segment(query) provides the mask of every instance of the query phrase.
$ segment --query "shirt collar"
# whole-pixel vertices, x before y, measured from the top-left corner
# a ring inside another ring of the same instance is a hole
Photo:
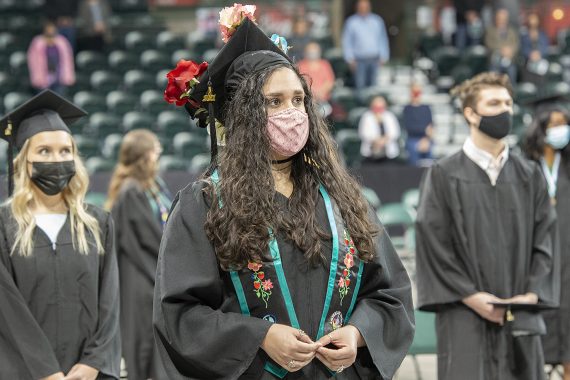
[[[481,168],[486,171],[492,168],[502,169],[507,161],[509,156],[509,148],[508,144],[504,144],[504,148],[497,158],[494,158],[491,154],[476,146],[470,137],[468,137],[465,142],[463,146],[463,150],[466,155]]]

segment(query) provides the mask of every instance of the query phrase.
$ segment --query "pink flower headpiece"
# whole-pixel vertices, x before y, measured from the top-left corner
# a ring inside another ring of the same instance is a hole
[[[255,23],[254,13],[256,9],[256,5],[243,5],[239,3],[234,3],[234,7],[226,7],[220,12],[220,16],[219,23],[223,41],[227,43],[230,38],[234,33],[237,28],[242,22],[246,17]]]

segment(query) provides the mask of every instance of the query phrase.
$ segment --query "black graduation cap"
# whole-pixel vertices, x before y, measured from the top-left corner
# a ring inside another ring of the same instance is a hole
[[[8,151],[9,181],[9,194],[11,195],[13,187],[12,177],[13,175],[13,151],[14,147],[20,150],[27,139],[39,133],[47,131],[64,131],[70,133],[69,125],[87,114],[86,112],[56,93],[48,89],[43,91],[4,116],[0,121],[0,137],[9,143]]]
[[[279,64],[293,64],[287,55],[253,22],[249,18],[245,18],[226,44],[210,64],[207,70],[199,77],[199,83],[195,85],[190,93],[191,98],[208,110],[211,145],[211,169],[213,168],[217,154],[217,146],[214,116],[219,122],[224,123],[223,117],[226,103],[233,95],[241,83],[251,74],[271,66]],[[188,102],[185,106],[190,115],[194,118],[196,109]],[[199,121],[198,126],[206,127],[205,119],[203,123]]]

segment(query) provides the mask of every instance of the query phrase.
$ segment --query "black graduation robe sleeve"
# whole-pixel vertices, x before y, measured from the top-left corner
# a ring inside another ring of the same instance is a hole
[[[120,357],[119,310],[119,293],[118,270],[114,244],[114,230],[112,217],[108,213],[104,224],[100,222],[104,246],[104,253],[100,260],[99,274],[100,278],[99,287],[99,311],[97,329],[86,343],[81,357],[80,363],[96,368],[102,374],[118,379],[120,372]]]
[[[271,323],[265,320],[242,315],[239,311],[222,311],[225,288],[214,251],[206,235],[203,227],[207,212],[207,207],[200,189],[201,185],[196,184],[181,191],[169,217],[160,249],[155,285],[153,320],[155,331],[155,339],[168,375],[170,379],[236,379],[249,367],[257,353]]]
[[[0,299],[2,303],[0,310],[0,379],[17,378],[22,375],[20,365],[15,363],[23,362],[31,378],[37,379],[49,376],[61,371],[60,366],[50,343],[48,339],[30,311],[26,302],[16,286],[8,269],[9,263],[6,259],[10,251],[6,244],[5,236],[0,236],[1,251],[0,274]],[[6,231],[2,228],[0,232]]]
[[[366,342],[366,348],[359,350],[359,357],[365,359],[356,362],[357,372],[363,372],[363,367],[367,367],[366,358],[370,358],[383,379],[391,379],[406,355],[413,339],[415,326],[410,280],[404,267],[395,250],[385,229],[383,227],[376,239],[376,253],[373,261],[365,264],[362,276],[361,285],[355,307],[349,323],[358,329]],[[372,211],[370,217],[375,219],[375,225],[381,226],[380,222]],[[366,374],[364,378],[372,378],[370,374]],[[367,354],[361,355],[362,351],[368,350]]]
[[[448,181],[441,167],[436,162],[427,172],[422,180],[420,188],[420,199],[415,226],[416,230],[416,249],[418,292],[418,301],[420,309],[428,311],[434,311],[444,304],[458,302],[467,297],[479,291],[470,276],[465,270],[466,266],[460,260],[457,252],[458,244],[452,240],[454,227],[448,200],[450,199],[448,187],[445,186]]]
[[[537,186],[537,190],[535,194],[535,213],[533,237],[530,272],[528,279],[527,292],[532,292],[537,294],[540,302],[556,305],[560,302],[559,298],[560,294],[560,249],[558,241],[558,229],[556,226],[556,213],[554,208],[551,204],[545,181],[538,165],[534,164],[533,183]]]

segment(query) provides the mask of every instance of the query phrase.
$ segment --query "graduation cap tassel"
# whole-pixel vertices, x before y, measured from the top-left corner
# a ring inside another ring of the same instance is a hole
[[[12,130],[13,128],[11,120],[8,120],[7,127],[4,132],[4,135],[9,138],[9,143],[7,148],[8,150],[8,174],[7,172],[8,178],[8,197],[11,197],[13,193],[14,187],[13,179],[14,171],[13,158],[14,160],[13,153],[13,147],[15,140],[14,134]]]
[[[210,135],[211,155],[210,167],[209,168],[207,174],[210,175],[216,167],[217,157],[217,145],[216,122],[214,112],[214,104],[216,96],[212,89],[212,84],[210,78],[208,81],[208,88],[207,92],[203,97],[203,102],[208,103],[208,119]]]
[[[14,182],[13,178],[14,174],[13,155],[13,149],[12,144],[9,144],[8,149],[8,197],[11,197],[13,193],[14,189]]]

